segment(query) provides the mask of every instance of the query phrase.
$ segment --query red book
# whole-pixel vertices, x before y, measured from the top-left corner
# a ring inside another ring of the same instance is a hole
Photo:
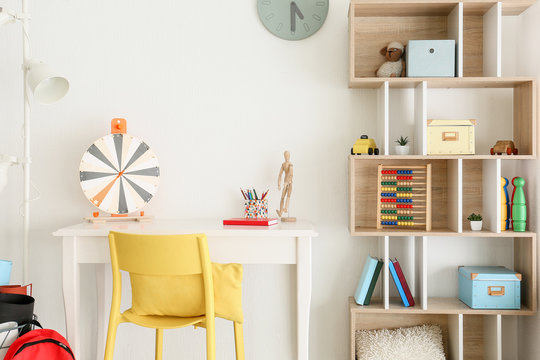
[[[405,294],[410,305],[410,306],[414,306],[415,302],[407,283],[397,258],[395,260],[391,260],[394,266],[399,279],[403,288]]]
[[[259,226],[269,226],[274,225],[278,223],[278,219],[276,218],[262,218],[258,219],[252,218],[233,218],[229,219],[224,219],[223,221],[223,225],[236,225]]]

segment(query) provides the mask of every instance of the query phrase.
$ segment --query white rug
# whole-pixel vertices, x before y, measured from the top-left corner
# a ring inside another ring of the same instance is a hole
[[[401,328],[394,330],[356,330],[356,350],[357,360],[444,360],[445,357],[442,340],[442,333],[439,325],[424,325],[408,328]]]

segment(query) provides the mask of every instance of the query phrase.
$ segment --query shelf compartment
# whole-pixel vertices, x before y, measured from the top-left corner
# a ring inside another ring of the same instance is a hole
[[[376,157],[364,160],[357,160],[353,157],[351,157],[349,169],[350,173],[350,229],[351,233],[360,232],[369,232],[376,236],[384,236],[381,234],[399,232],[404,236],[408,236],[411,233],[423,233],[418,230],[398,229],[385,229],[377,230],[377,169],[379,164],[386,166],[401,166],[405,165],[403,161],[395,160],[382,160]],[[432,163],[432,187],[431,191],[432,195],[431,208],[434,209],[431,214],[433,232],[444,232],[451,231],[449,226],[448,217],[448,213],[447,160],[411,160],[406,163],[407,166],[423,166],[429,163]]]
[[[468,314],[418,311],[412,309],[408,312],[392,312],[387,310],[377,311],[367,311],[359,310],[353,299],[349,298],[351,340],[351,360],[355,360],[355,334],[357,330],[370,330],[393,329],[416,326],[427,324],[435,324],[441,327],[443,338],[443,347],[447,358],[452,360],[465,359],[501,359],[503,352],[502,346],[503,342],[502,319],[501,314],[486,314],[472,313]]]
[[[417,326],[425,324],[432,324],[441,326],[443,341],[443,345],[446,357],[450,359],[459,359],[459,357],[449,357],[449,343],[453,343],[458,340],[454,333],[449,335],[449,318],[455,317],[455,315],[437,314],[411,314],[405,317],[396,317],[395,314],[387,313],[363,313],[360,315],[352,311],[350,313],[351,341],[351,360],[355,360],[356,356],[355,350],[355,336],[356,330],[369,330],[396,329],[402,327],[408,327]]]
[[[398,41],[405,45],[411,40],[455,40],[456,50],[456,77],[464,77],[501,76],[501,66],[502,24],[503,4],[499,2],[434,2],[426,3],[406,2],[398,3],[352,2],[349,12],[350,56],[350,80],[375,76],[375,72],[384,61],[383,57],[379,55],[379,51],[392,41]]]
[[[412,150],[413,154],[406,157],[426,156],[430,158],[453,159],[457,158],[468,159],[536,159],[536,81],[531,78],[467,78],[425,79],[425,81],[411,80],[406,78],[384,80],[376,79],[369,83],[369,87],[377,85],[377,128],[376,141],[381,151],[381,156],[394,156],[397,160],[399,155],[390,155],[394,139],[399,135],[408,134],[413,142]],[[476,155],[427,155],[427,119],[451,119],[459,119],[476,118],[479,124],[475,126]],[[497,140],[513,140],[520,155],[490,155],[490,150]],[[475,88],[480,90],[460,92],[439,90],[443,88]],[[392,89],[395,84],[405,85],[414,91]],[[477,104],[472,113],[467,106],[460,106],[465,103]],[[496,108],[486,106],[495,100]],[[456,105],[448,109],[448,103]],[[406,101],[402,102],[402,96]],[[489,138],[484,134],[490,134]]]
[[[501,77],[501,70],[502,2],[486,3],[475,3],[465,2],[463,10],[463,76],[468,77],[492,76]]]
[[[529,237],[514,237],[514,271],[522,274],[521,289],[521,297],[522,307],[526,307],[536,314],[537,308],[537,267],[536,258],[537,250],[536,235]]]
[[[472,212],[485,215],[483,211],[483,193],[482,170],[482,160],[463,160],[463,179],[462,216],[461,220],[463,225],[462,224],[463,231],[471,231],[467,218]]]
[[[535,81],[532,80],[509,88],[453,91],[429,88],[428,82],[427,103],[427,119],[477,119],[477,124],[475,128],[475,154],[470,156],[481,156],[488,159],[493,159],[490,150],[498,140],[512,140],[519,152],[519,156],[536,156],[536,102],[536,94]],[[514,155],[495,155],[502,159],[519,159]],[[469,156],[462,155],[464,159]]]
[[[368,3],[352,3],[349,14],[350,48],[350,78],[373,77],[376,71],[384,61],[384,57],[378,52],[392,41],[398,41],[405,45],[411,40],[418,40],[429,39],[433,40],[450,39],[459,32],[459,22],[460,16],[454,16],[455,12],[462,6],[458,3],[416,3],[388,4],[376,2]]]

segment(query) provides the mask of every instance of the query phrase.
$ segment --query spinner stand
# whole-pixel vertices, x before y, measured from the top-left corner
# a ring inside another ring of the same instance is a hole
[[[417,228],[422,227],[427,231],[431,231],[431,164],[419,166],[397,166],[383,165],[379,164],[377,174],[378,178],[377,193],[377,229],[390,228]]]
[[[99,211],[94,212],[92,217],[85,217],[84,220],[95,223],[130,221],[152,221],[154,216],[145,216],[144,211],[139,211],[154,195],[158,188],[160,171],[156,156],[146,143],[135,137],[127,135],[127,123],[125,119],[116,118],[111,120],[111,134],[98,139],[86,152],[83,156],[80,167],[80,182],[84,193],[91,203],[99,209],[111,215],[101,215]]]

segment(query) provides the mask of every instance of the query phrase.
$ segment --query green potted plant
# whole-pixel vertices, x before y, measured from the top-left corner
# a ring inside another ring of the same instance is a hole
[[[471,222],[470,223],[471,230],[476,231],[480,231],[482,228],[482,216],[479,214],[471,213],[467,219]]]
[[[409,153],[409,144],[408,146],[409,141],[408,136],[405,137],[401,136],[395,141],[398,145],[395,146],[395,150],[397,155],[408,155]]]

